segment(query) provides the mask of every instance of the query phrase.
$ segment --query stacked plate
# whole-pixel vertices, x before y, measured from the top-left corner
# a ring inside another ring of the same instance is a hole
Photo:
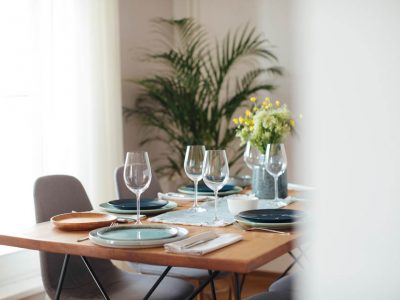
[[[241,187],[227,184],[219,190],[218,195],[221,196],[239,193],[239,192],[243,191]],[[214,192],[203,183],[199,183],[198,188],[198,195],[210,196],[214,196]],[[179,187],[178,190],[181,193],[190,194],[194,194],[194,186],[192,183],[191,185],[187,185]]]
[[[245,226],[251,227],[268,228],[289,228],[298,224],[301,220],[303,216],[302,211],[287,209],[259,209],[255,210],[250,210],[241,212],[235,216],[236,221]]]
[[[115,213],[124,214],[124,213],[128,214],[132,214],[137,212],[137,203],[135,199],[120,199],[118,200],[114,200],[100,204],[100,207],[108,212]],[[156,199],[140,199],[140,210],[145,214],[156,214],[168,211],[173,209],[177,206],[176,202]]]
[[[145,224],[141,225],[133,225],[123,226],[105,227],[93,230],[89,234],[89,238],[92,242],[101,246],[116,248],[146,248],[163,246],[164,244],[180,240],[184,238],[188,235],[188,231],[186,228],[157,224],[150,225]]]

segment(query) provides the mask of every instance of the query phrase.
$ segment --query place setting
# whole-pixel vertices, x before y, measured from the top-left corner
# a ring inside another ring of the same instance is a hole
[[[99,204],[99,207],[104,210],[111,213],[122,214],[135,214],[138,212],[138,208],[136,199],[118,199]],[[177,203],[173,201],[166,200],[160,199],[142,199],[140,203],[140,210],[145,214],[156,214],[166,212],[172,210],[177,207]]]
[[[302,211],[290,209],[257,209],[251,210],[243,211],[235,215],[235,219],[238,224],[242,229],[249,230],[263,230],[282,233],[274,229],[291,229],[298,225],[303,221],[304,215]]]

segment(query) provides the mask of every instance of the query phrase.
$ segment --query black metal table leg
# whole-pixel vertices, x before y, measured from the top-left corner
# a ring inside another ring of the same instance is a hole
[[[235,291],[234,290],[235,295],[235,299],[238,300],[242,299],[241,298],[241,292],[240,275],[238,273],[234,273]]]
[[[57,300],[61,299],[60,298],[60,296],[65,275],[67,268],[69,262],[70,256],[69,254],[66,254],[64,258],[64,262],[63,263],[59,280],[57,287],[55,298]]]
[[[207,284],[217,276],[218,276],[220,272],[218,271],[214,271],[211,276],[209,276],[208,280],[206,280],[203,282],[202,282],[200,286],[193,291],[191,295],[186,298],[185,300],[189,300],[193,299],[204,289]]]
[[[214,279],[212,277],[213,272],[210,270],[208,270],[210,281],[210,286],[212,294],[212,300],[216,300],[216,292],[215,288]]]
[[[240,287],[240,291],[243,291],[243,287],[245,282],[246,276],[246,274],[244,274],[243,273],[241,282]]]
[[[108,295],[107,295],[97,277],[93,271],[89,263],[86,258],[87,257],[81,256],[81,258],[83,261],[85,265],[93,279],[95,283],[99,289],[104,299],[109,300],[109,299]]]
[[[154,291],[158,286],[164,278],[168,273],[172,267],[173,266],[168,266],[160,276],[149,291],[143,299],[143,300],[147,300],[151,296]]]
[[[293,259],[294,260],[286,269],[277,279],[279,279],[287,275],[288,273],[293,267],[296,263],[300,265],[299,266],[303,267],[299,260],[302,256],[303,255],[303,251],[300,250],[301,254],[300,255],[296,257],[291,251],[288,251],[288,253]]]

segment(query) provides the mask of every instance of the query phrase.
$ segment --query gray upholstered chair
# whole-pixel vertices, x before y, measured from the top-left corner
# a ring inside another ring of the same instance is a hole
[[[209,274],[208,270],[200,269],[178,267],[174,267],[169,271],[168,276],[173,277],[186,279],[197,280],[201,281],[209,278]],[[118,199],[134,199],[135,195],[127,188],[124,182],[123,175],[124,165],[116,168],[114,175],[115,184],[116,190],[116,194]],[[152,265],[139,263],[128,263],[138,272],[144,274],[160,275],[165,270],[165,266]],[[161,187],[157,178],[158,177],[153,174],[150,186],[143,194],[141,197],[146,198],[157,198],[158,192],[161,192]],[[218,278],[229,275],[229,273],[221,272]]]
[[[48,221],[53,215],[75,211],[86,211],[91,210],[92,206],[82,184],[74,177],[63,175],[55,175],[38,178],[34,187],[34,195],[36,218],[37,223]],[[134,274],[122,271],[116,267],[108,260],[88,258],[90,264],[107,294],[113,299],[143,299],[158,278],[157,276]],[[68,265],[61,294],[62,299],[103,299],[100,292],[80,257],[71,256]],[[47,294],[51,299],[55,298],[58,281],[65,255],[40,252],[40,259],[42,279]],[[164,278],[149,299],[184,299],[193,291],[194,287],[186,281],[174,278]]]
[[[294,274],[290,274],[276,281],[269,287],[268,292],[261,293],[250,297],[245,300],[291,300],[295,299],[296,290],[296,286],[294,282],[298,275]]]

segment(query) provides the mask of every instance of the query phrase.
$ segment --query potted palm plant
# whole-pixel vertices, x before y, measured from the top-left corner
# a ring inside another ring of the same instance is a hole
[[[245,100],[259,91],[271,91],[274,87],[273,80],[282,73],[280,68],[271,64],[278,62],[276,56],[268,49],[269,43],[255,28],[248,25],[237,30],[233,33],[228,32],[221,42],[217,42],[212,46],[203,27],[190,18],[175,20],[159,19],[155,22],[162,30],[169,29],[172,35],[161,34],[160,38],[165,46],[165,50],[146,55],[149,60],[166,66],[166,72],[158,73],[133,81],[142,89],[134,108],[124,107],[124,113],[127,118],[135,115],[139,117],[143,124],[157,129],[152,136],[142,140],[142,144],[157,141],[166,145],[168,150],[162,162],[155,171],[162,176],[182,175],[183,164],[186,145],[204,144],[207,149],[229,149],[230,144],[235,140],[235,128],[229,125],[234,114],[240,107],[245,106]],[[230,158],[230,166],[234,164],[243,156],[243,147],[233,153]]]

